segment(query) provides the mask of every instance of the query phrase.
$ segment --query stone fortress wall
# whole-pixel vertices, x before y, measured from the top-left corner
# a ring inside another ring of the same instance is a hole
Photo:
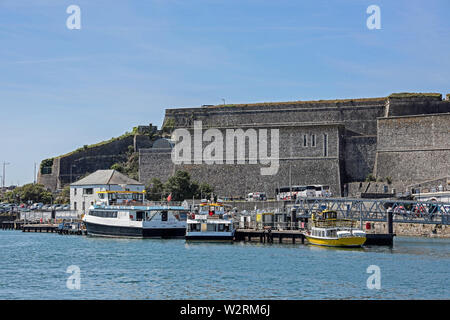
[[[441,114],[417,115],[399,116],[381,119],[378,122],[378,130],[379,134],[376,160],[375,175],[383,177],[390,176],[396,181],[402,181],[406,185],[441,177],[450,174],[450,113],[443,113]]]
[[[52,159],[53,163],[50,167],[42,168],[42,163],[38,175],[38,183],[42,184],[50,190],[56,190],[61,189],[66,185],[76,181],[87,174],[102,169],[110,169],[113,164],[121,162],[127,161],[127,153],[132,146],[134,150],[153,147],[148,135],[138,131],[136,134],[125,134],[124,136],[109,140],[110,141],[90,146],[86,146],[78,149],[65,155],[59,156]]]
[[[450,161],[445,150],[448,142],[448,128],[446,134],[445,126],[450,127],[450,118],[446,115],[450,110],[450,102],[438,94],[394,94],[388,97],[382,98],[325,101],[266,103],[242,105],[216,106],[206,106],[198,108],[167,109],[164,124],[171,129],[184,128],[192,131],[194,121],[202,121],[203,129],[217,128],[224,132],[228,128],[278,128],[280,132],[280,168],[275,176],[261,176],[260,172],[261,164],[229,165],[186,164],[180,165],[170,164],[168,149],[163,158],[167,173],[180,169],[189,171],[196,180],[214,185],[218,193],[228,197],[237,197],[253,191],[264,191],[273,197],[276,186],[289,186],[289,180],[295,185],[321,184],[330,186],[334,195],[342,195],[346,184],[358,181],[364,181],[370,175],[382,178],[390,177],[398,184],[403,185],[423,179],[432,179],[450,173],[449,165]],[[410,155],[402,149],[410,150],[404,140],[422,141],[424,146],[431,143],[428,139],[430,130],[434,134],[433,146],[415,150],[415,164],[405,160],[397,154]],[[153,162],[158,162],[156,153],[149,157],[149,150],[141,150],[141,161],[140,174],[141,180],[146,180],[162,171],[145,164],[151,156]],[[411,127],[409,131],[402,132],[397,126],[407,126],[412,116],[427,130],[417,130]],[[303,135],[316,136],[316,146],[303,147]],[[326,133],[328,142],[328,154],[324,156],[324,143],[323,138]],[[446,143],[439,144],[441,139],[447,139]],[[419,167],[427,167],[420,172]]]
[[[152,125],[153,138],[139,133],[98,147],[55,158],[52,174],[41,174],[40,179],[46,186],[59,188],[67,182],[71,164],[76,164],[73,173],[76,177],[100,169],[108,169],[114,162],[122,161],[128,147],[133,144],[139,152],[139,178],[145,184],[155,177],[165,181],[178,170],[188,170],[196,181],[212,184],[218,194],[225,197],[242,197],[249,192],[266,191],[271,198],[278,186],[299,185],[321,184],[330,186],[334,195],[342,195],[349,184],[366,180],[369,175],[384,179],[391,177],[395,185],[401,186],[450,175],[449,138],[450,118],[450,107],[449,94],[445,101],[440,94],[415,94],[405,93],[379,98],[263,103],[232,105],[204,106],[196,108],[166,109],[163,127],[158,132]],[[275,176],[262,176],[260,169],[269,165],[261,164],[174,164],[171,158],[172,145],[154,142],[157,138],[168,137],[173,130],[183,128],[193,132],[194,121],[202,121],[202,129],[217,128],[225,137],[227,129],[269,129],[278,129],[280,138],[280,168]],[[140,131],[148,131],[148,127],[138,127]],[[303,143],[305,134],[307,138],[307,146]],[[317,143],[312,146],[312,135]]]
[[[140,178],[142,182],[156,177],[164,181],[176,170],[185,170],[191,173],[194,180],[208,183],[214,186],[216,191],[223,196],[230,197],[242,196],[244,190],[259,190],[272,194],[277,187],[289,185],[289,172],[293,182],[307,179],[316,181],[321,184],[330,185],[334,193],[339,193],[341,188],[340,171],[340,141],[342,137],[342,125],[338,124],[315,125],[299,123],[286,125],[271,126],[271,129],[279,129],[279,167],[276,175],[261,175],[261,168],[268,168],[271,164],[261,164],[258,158],[257,164],[250,164],[248,155],[249,147],[247,141],[245,164],[238,164],[237,146],[235,143],[234,152],[234,164],[226,164],[226,130],[234,127],[218,127],[224,138],[224,144],[221,164],[196,164],[192,163],[175,165],[172,161],[170,149],[140,149]],[[267,128],[267,126],[254,124],[251,128],[257,130]],[[311,146],[311,135],[315,135],[315,146]],[[190,127],[192,141],[190,145],[194,145],[194,134]],[[327,149],[325,155],[324,144],[325,134],[327,141]],[[271,141],[269,138],[267,144],[270,152]],[[303,141],[305,134],[307,142],[305,147]],[[209,145],[205,141],[202,146]],[[267,134],[270,139],[270,131]]]

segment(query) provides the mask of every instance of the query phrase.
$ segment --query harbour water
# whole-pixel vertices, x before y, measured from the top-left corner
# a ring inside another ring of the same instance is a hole
[[[257,299],[450,299],[450,239],[411,238],[397,237],[393,247],[369,247],[358,249],[341,249],[316,247],[307,245],[244,243],[187,243],[183,240],[158,240],[114,239],[77,236],[62,236],[54,234],[26,233],[15,231],[0,231],[0,299]],[[369,289],[366,283],[371,274],[366,271],[370,265],[379,266],[381,273],[381,289]],[[80,289],[72,289],[66,285],[71,274],[66,272],[69,266],[77,266],[80,271]]]

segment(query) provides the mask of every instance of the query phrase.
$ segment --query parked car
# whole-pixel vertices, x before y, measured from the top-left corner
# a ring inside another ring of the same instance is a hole
[[[399,206],[395,206],[395,208],[393,208],[393,213],[399,215],[406,215],[408,213],[404,206],[400,206],[402,205]]]

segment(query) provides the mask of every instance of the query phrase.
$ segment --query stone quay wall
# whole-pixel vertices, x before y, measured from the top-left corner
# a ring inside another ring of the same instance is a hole
[[[439,238],[450,238],[450,226],[437,224],[438,225],[430,224],[402,223],[394,223],[393,228],[394,233],[398,236],[413,236]],[[388,233],[388,228],[386,222],[370,222],[372,228],[368,230],[366,228],[366,223],[363,223],[363,230],[369,233],[377,233],[379,234]]]

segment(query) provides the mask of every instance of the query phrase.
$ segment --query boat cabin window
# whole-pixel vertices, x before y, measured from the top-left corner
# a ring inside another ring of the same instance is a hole
[[[182,221],[186,221],[187,219],[187,212],[180,212],[179,216],[179,220]]]
[[[168,219],[168,212],[166,211],[162,211],[161,214],[161,221],[167,221]]]
[[[143,220],[144,212],[145,211],[137,211],[136,214],[136,221],[141,221]]]
[[[94,216],[105,218],[117,218],[117,211],[109,211],[95,210],[91,210],[90,212],[89,210],[89,215]]]
[[[126,203],[134,201],[141,202],[143,201],[143,194],[139,193],[135,193],[127,192],[129,193],[111,192],[113,193],[108,193],[108,199],[110,204],[114,204],[118,203],[119,204]],[[102,196],[101,199],[103,199]]]

